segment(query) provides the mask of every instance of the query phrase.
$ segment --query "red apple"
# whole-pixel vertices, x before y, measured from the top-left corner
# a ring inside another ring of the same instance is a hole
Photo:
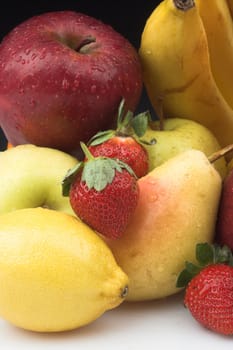
[[[216,227],[216,242],[222,245],[227,244],[233,251],[233,169],[231,169],[228,174],[224,180],[222,188],[222,193],[220,201],[219,208],[218,217]]]
[[[98,131],[110,128],[115,120],[119,103],[123,97],[126,102],[126,109],[135,110],[139,102],[142,90],[142,80],[141,67],[137,51],[130,42],[110,26],[92,17],[71,11],[59,11],[46,13],[30,18],[16,27],[5,36],[0,47],[0,125],[10,143],[14,145],[28,143],[60,149],[73,154],[81,140],[85,142]]]

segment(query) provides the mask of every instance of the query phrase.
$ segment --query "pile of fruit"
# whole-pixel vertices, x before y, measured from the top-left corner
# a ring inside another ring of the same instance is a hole
[[[124,301],[136,301],[160,299],[185,291],[184,303],[196,320],[213,331],[228,335],[233,334],[233,218],[233,88],[231,74],[233,63],[233,0],[162,0],[149,17],[141,34],[141,44],[138,52],[125,38],[108,25],[86,15],[69,11],[52,12],[33,17],[17,26],[3,39],[0,49],[0,124],[9,142],[8,149],[0,152],[0,198],[0,316],[21,328],[41,332],[55,332],[78,328],[95,320],[108,310],[117,307]],[[135,114],[144,85],[158,119],[153,120],[149,111]]]

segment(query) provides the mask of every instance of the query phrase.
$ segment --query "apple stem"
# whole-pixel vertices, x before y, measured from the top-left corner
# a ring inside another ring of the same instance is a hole
[[[215,152],[208,157],[208,160],[211,162],[209,163],[213,163],[220,158],[224,156],[233,151],[233,144],[230,144],[225,147]]]
[[[96,39],[95,38],[90,36],[91,37],[84,38],[81,42],[79,46],[75,48],[75,52],[76,51],[80,53],[86,53],[88,45],[94,42],[96,42]]]

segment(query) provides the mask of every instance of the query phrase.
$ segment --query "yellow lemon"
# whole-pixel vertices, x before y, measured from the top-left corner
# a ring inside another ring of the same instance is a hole
[[[112,253],[103,240],[86,225],[68,214],[45,208],[26,208],[0,215],[0,315],[6,320],[21,328],[35,331],[46,332],[69,330],[85,325],[95,320],[106,311],[120,305],[127,293],[128,277],[117,264]]]

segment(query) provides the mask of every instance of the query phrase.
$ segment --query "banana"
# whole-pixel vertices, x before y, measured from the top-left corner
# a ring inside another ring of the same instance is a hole
[[[228,7],[227,0],[196,0],[196,4],[198,8],[206,33],[208,42],[211,69],[216,83],[219,89],[231,108],[233,108],[233,24],[230,11]]]
[[[232,19],[233,17],[233,0],[227,0],[228,7],[231,14]]]
[[[161,103],[165,117],[181,117],[194,120],[204,125],[211,130],[218,140],[221,146],[225,146],[233,142],[233,111],[222,95],[214,79],[211,69],[207,38],[203,24],[198,9],[193,0],[163,0],[154,10],[148,19],[142,33],[139,54],[142,65],[144,82],[150,101],[156,112],[160,111]]]

